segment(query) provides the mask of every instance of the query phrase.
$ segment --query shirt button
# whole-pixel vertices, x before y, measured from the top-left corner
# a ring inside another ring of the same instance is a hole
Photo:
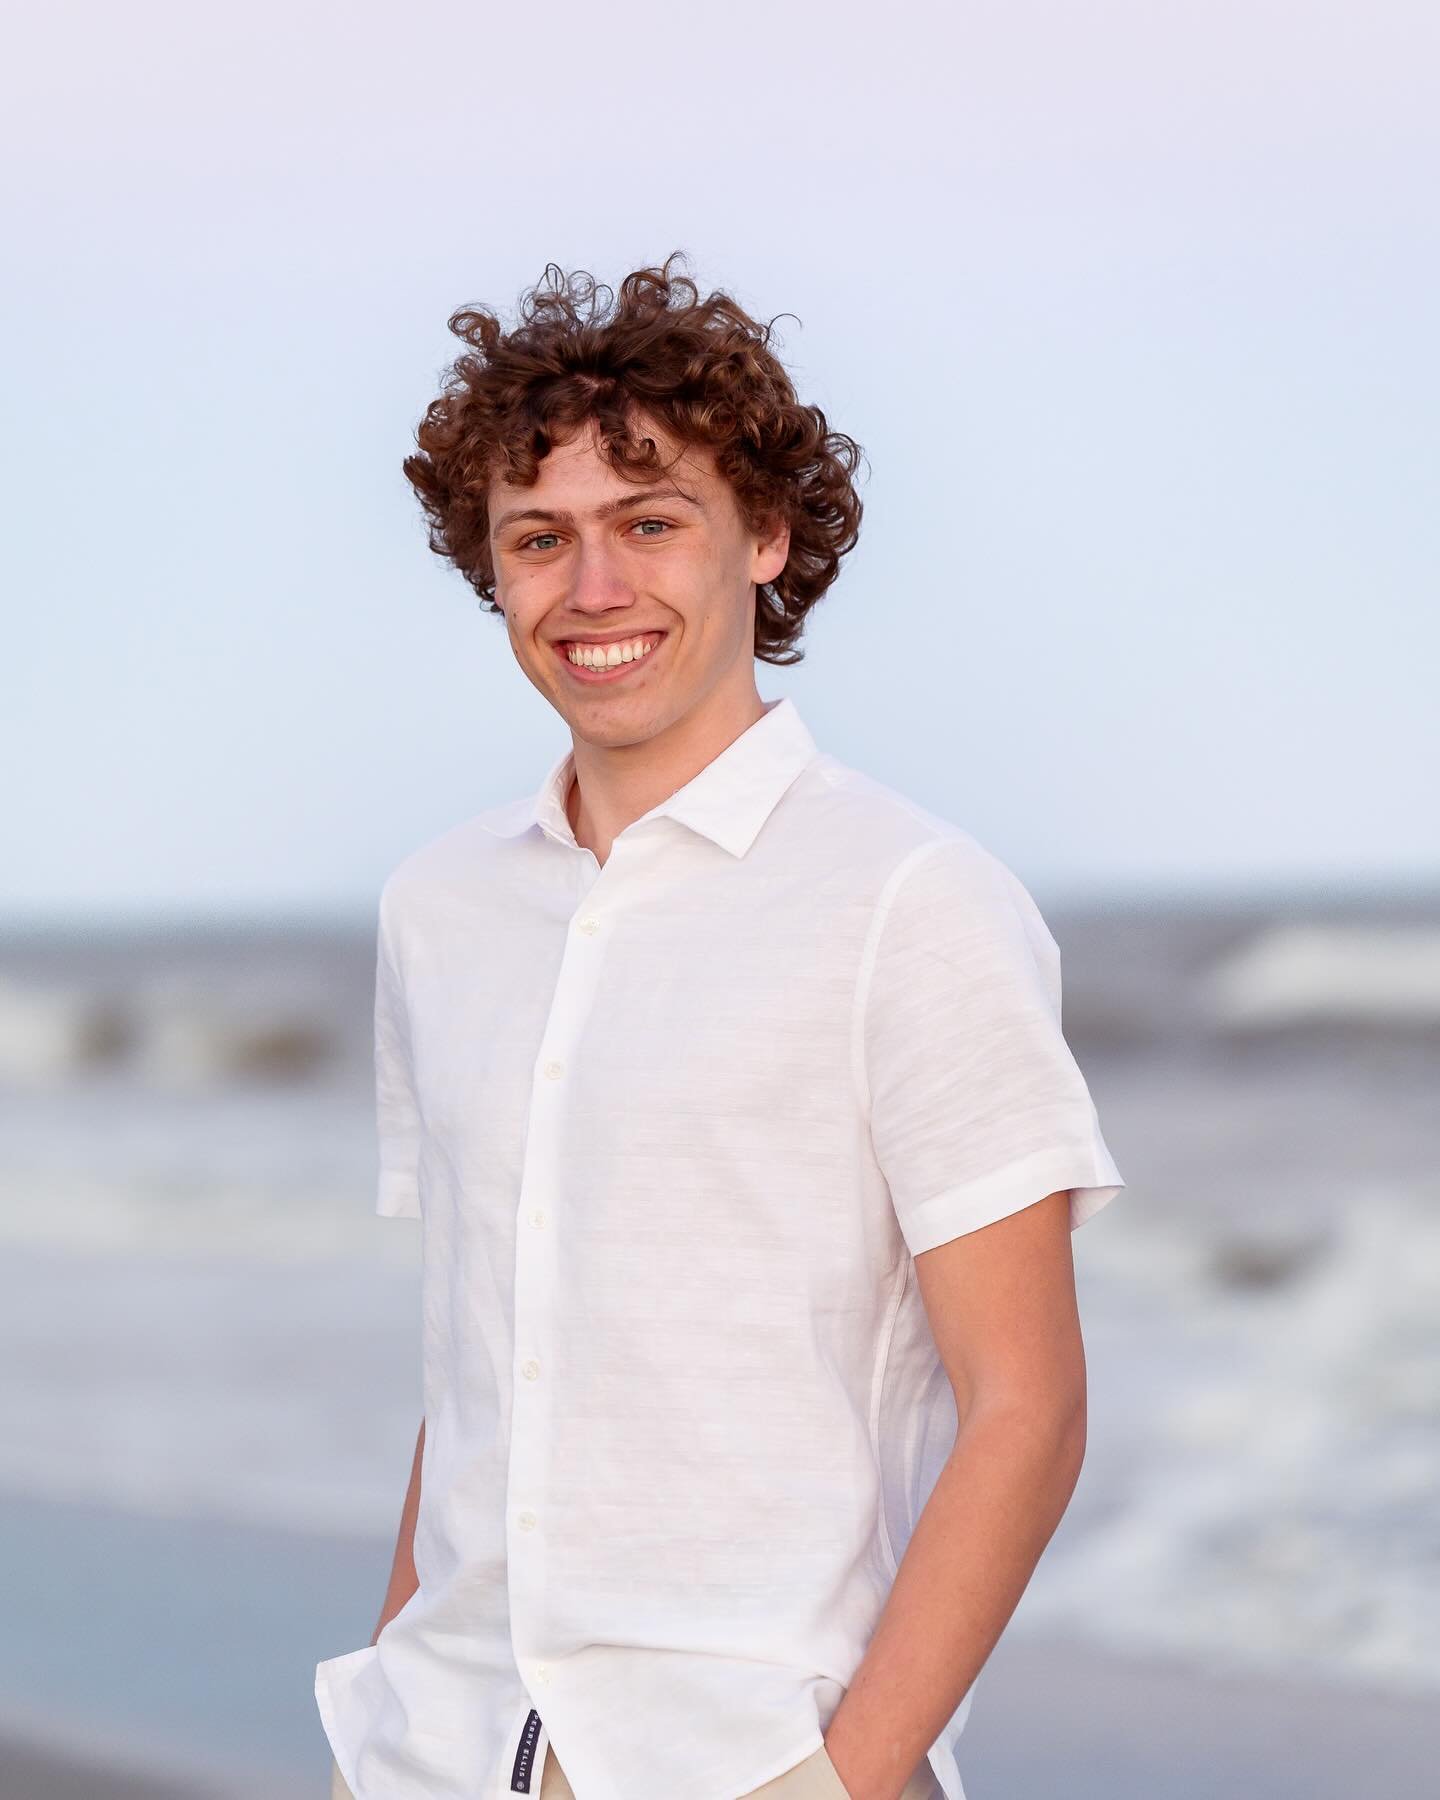
[[[517,1520],[520,1529],[528,1531],[533,1529],[538,1522],[537,1517],[532,1511],[526,1510],[519,1513]]]
[[[587,935],[594,935],[599,929],[599,919],[592,915],[588,915],[578,922],[578,929]]]
[[[563,1072],[563,1064],[557,1060],[552,1060],[545,1063],[543,1072],[548,1079],[558,1079]]]
[[[529,1359],[522,1366],[522,1372],[526,1379],[533,1380],[540,1375],[540,1363],[534,1359]]]
[[[532,1226],[539,1228],[544,1226],[546,1219],[546,1215],[543,1209],[536,1208],[529,1215]]]
[[[533,1674],[536,1681],[542,1683],[548,1682],[550,1675],[549,1666],[542,1662],[534,1665]]]

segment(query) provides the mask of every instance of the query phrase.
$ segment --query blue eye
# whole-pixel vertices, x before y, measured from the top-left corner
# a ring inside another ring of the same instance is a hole
[[[668,531],[670,527],[667,522],[656,519],[645,519],[636,522],[636,527],[655,525],[661,527],[661,533]],[[657,535],[655,534],[645,533],[645,535]]]

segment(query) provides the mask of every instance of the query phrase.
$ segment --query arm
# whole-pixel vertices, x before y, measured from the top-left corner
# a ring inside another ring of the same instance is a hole
[[[380,1617],[371,1641],[373,1646],[387,1624],[417,1590],[419,1584],[413,1558],[413,1540],[420,1499],[422,1458],[425,1435],[425,1423],[422,1419],[415,1450],[408,1488],[406,1493],[388,1587]]]
[[[941,1358],[954,1390],[959,1424],[954,1447],[920,1515],[867,1651],[829,1725],[825,1746],[852,1800],[895,1800],[974,1680],[1003,1631],[1070,1500],[1083,1460],[1086,1430],[1086,1376],[1073,1276],[1067,1189],[915,1256],[916,1275]]]

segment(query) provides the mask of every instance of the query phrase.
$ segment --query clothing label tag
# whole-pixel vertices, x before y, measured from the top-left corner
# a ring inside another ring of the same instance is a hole
[[[528,1795],[539,1792],[539,1774],[543,1769],[548,1742],[548,1735],[538,1712],[531,1708],[521,1728],[511,1775],[509,1793]]]

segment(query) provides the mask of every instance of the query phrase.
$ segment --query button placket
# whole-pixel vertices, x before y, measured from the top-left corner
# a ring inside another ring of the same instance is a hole
[[[549,1380],[545,1378],[555,1313],[556,1233],[562,1229],[557,1155],[558,1125],[568,1101],[571,1063],[594,1001],[604,944],[603,913],[587,891],[569,923],[557,978],[536,1061],[522,1166],[515,1254],[514,1337],[508,1506],[512,1527],[508,1565],[511,1635],[518,1666],[537,1684],[550,1682],[552,1665],[533,1659],[549,1638],[543,1611],[546,1481],[551,1459]],[[596,884],[614,885],[616,873],[597,864]]]

